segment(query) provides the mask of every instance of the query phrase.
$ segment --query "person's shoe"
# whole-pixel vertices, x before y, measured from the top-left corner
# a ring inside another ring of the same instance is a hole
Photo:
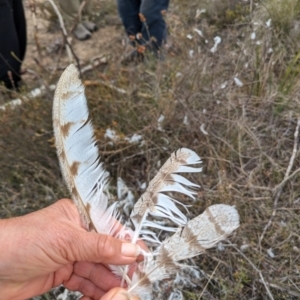
[[[91,36],[91,32],[85,28],[85,26],[83,24],[79,23],[76,27],[73,32],[74,36],[79,40],[86,40],[90,38]]]
[[[83,21],[82,23],[83,25],[88,31],[93,32],[97,30],[98,29],[96,24],[92,22],[88,21]]]

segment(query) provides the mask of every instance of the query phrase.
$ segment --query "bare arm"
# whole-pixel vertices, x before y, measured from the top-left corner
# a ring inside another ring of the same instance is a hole
[[[42,294],[54,287],[63,284],[67,289],[80,291],[85,296],[83,299],[119,300],[128,298],[125,290],[116,287],[120,287],[120,280],[106,268],[105,264],[125,265],[135,262],[140,252],[139,246],[119,240],[109,236],[86,231],[81,224],[80,217],[76,207],[70,200],[63,199],[44,209],[21,217],[4,220],[0,220],[0,280],[1,300],[20,300]]]

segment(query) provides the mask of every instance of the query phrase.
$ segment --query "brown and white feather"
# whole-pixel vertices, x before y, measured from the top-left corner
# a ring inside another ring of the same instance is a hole
[[[130,218],[135,228],[132,238],[132,242],[136,242],[141,237],[150,243],[154,242],[159,245],[151,256],[146,256],[144,262],[140,263],[138,269],[134,272],[131,283],[127,276],[128,267],[122,270],[118,267],[114,268],[119,275],[126,279],[131,294],[136,295],[145,300],[152,299],[151,287],[154,282],[168,277],[177,272],[181,261],[203,253],[207,249],[213,247],[239,227],[239,215],[234,207],[222,204],[210,206],[200,215],[188,222],[185,214],[178,208],[179,204],[186,210],[185,205],[174,199],[165,193],[181,193],[193,199],[199,186],[179,174],[186,173],[201,172],[201,159],[193,150],[182,148],[172,154],[150,183],[147,189],[134,206]],[[102,166],[97,146],[95,141],[93,128],[89,120],[88,108],[83,86],[79,78],[79,73],[74,65],[70,65],[63,73],[58,83],[53,102],[53,124],[56,147],[62,173],[68,188],[87,228],[102,233],[113,235],[119,227],[118,216],[114,205],[108,207],[108,199],[103,190],[107,180],[107,173]],[[175,232],[171,237],[161,241],[151,228]],[[174,222],[175,226],[171,228],[152,219],[148,219],[149,215]]]
[[[88,229],[103,233],[111,234],[118,225],[115,218],[117,216],[113,206],[108,209],[108,200],[103,190],[107,180],[107,175],[100,162],[100,158],[97,146],[94,137],[94,132],[93,127],[89,121],[89,115],[88,108],[83,86],[79,77],[79,73],[77,69],[74,65],[70,65],[63,73],[58,83],[54,98],[53,107],[53,124],[55,140],[59,162],[64,179],[74,201],[77,206],[82,218]]]

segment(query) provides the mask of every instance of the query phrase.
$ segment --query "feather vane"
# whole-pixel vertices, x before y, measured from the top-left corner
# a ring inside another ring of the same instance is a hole
[[[148,215],[163,217],[168,219],[180,226],[184,225],[187,221],[186,216],[178,208],[175,203],[185,206],[162,192],[177,192],[194,199],[194,195],[197,193],[194,189],[199,188],[199,185],[193,183],[177,173],[188,172],[202,172],[202,167],[191,167],[190,165],[198,164],[202,163],[200,157],[192,150],[186,148],[182,148],[173,153],[150,182],[148,187],[145,192],[135,204],[130,217],[135,227],[135,232],[133,242],[137,240],[138,236],[143,233],[143,227],[157,227],[156,223],[146,220]],[[166,225],[163,229],[169,231],[168,227]],[[146,239],[148,237],[142,236]]]
[[[77,206],[88,229],[103,233],[112,234],[118,225],[115,220],[116,214],[114,207],[108,208],[108,200],[103,190],[107,180],[107,173],[100,162],[98,150],[94,137],[94,132],[92,124],[88,120],[88,108],[83,86],[79,78],[79,73],[77,69],[74,65],[70,65],[63,73],[58,83],[54,98],[53,107],[53,124],[56,147],[60,165],[63,176],[74,201]]]
[[[151,291],[152,284],[157,281],[169,277],[177,271],[181,266],[179,262],[186,259],[194,257],[205,252],[205,250],[213,247],[219,242],[227,238],[233,231],[239,227],[239,215],[235,207],[223,204],[217,204],[209,207],[199,216],[191,220],[183,227],[178,229],[174,235],[162,242],[155,252],[153,256],[140,263],[140,268],[134,275],[129,291],[142,299],[146,299]]]

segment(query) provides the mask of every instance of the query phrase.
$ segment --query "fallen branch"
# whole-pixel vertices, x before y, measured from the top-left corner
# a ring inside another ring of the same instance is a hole
[[[15,99],[12,100],[0,106],[0,110],[5,110],[8,108],[13,109],[17,106],[21,105],[22,103],[34,98],[44,95],[47,89],[46,89],[45,85],[42,85],[38,88],[36,88],[30,91],[26,96]],[[126,93],[128,92],[123,89],[116,87],[109,83],[102,80],[99,80],[95,81],[87,81],[86,84],[89,85],[101,84],[121,94],[128,94]],[[94,65],[89,64],[86,66],[82,68],[82,74],[91,70],[102,63],[100,60],[99,62],[96,62],[92,64]],[[49,88],[51,91],[55,91],[56,85],[50,85]]]
[[[11,108],[12,109],[22,104],[25,102],[29,101],[31,99],[44,95],[47,89],[46,88],[43,84],[41,87],[37,88],[36,88],[31,91],[25,96],[24,97],[15,99],[8,102],[3,105],[0,106],[0,110],[1,110],[5,111],[7,108]],[[56,85],[50,85],[49,88],[49,90],[54,91],[56,87]]]

